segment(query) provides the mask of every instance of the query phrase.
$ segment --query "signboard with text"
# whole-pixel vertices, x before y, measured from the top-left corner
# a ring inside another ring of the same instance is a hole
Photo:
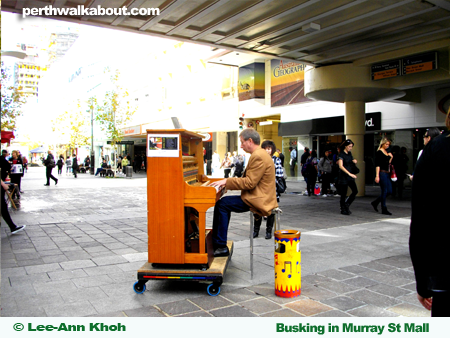
[[[371,65],[371,77],[374,81],[412,74],[438,69],[438,52],[430,52],[424,54],[416,55],[405,57],[401,59],[388,61],[382,63]]]

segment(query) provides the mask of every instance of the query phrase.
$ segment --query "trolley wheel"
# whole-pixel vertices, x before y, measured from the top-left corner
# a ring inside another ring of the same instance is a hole
[[[134,291],[138,294],[142,294],[146,289],[146,287],[145,283],[141,282],[142,281],[137,281],[133,286]]]
[[[213,283],[213,284],[208,285],[207,290],[208,294],[211,296],[215,296],[219,295],[220,291],[221,290],[219,285]]]

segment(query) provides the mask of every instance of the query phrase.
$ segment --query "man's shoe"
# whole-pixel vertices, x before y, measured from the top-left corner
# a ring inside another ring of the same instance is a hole
[[[26,225],[21,226],[17,227],[12,231],[11,232],[13,235],[25,229],[26,227]]]
[[[228,247],[222,247],[224,248],[219,248],[214,251],[214,257],[222,257],[229,256],[230,253]]]
[[[51,184],[44,184],[44,186],[49,186]]]
[[[55,182],[55,185],[59,184],[58,183],[58,178]]]
[[[267,240],[272,238],[272,236],[271,232],[266,232],[265,239]]]

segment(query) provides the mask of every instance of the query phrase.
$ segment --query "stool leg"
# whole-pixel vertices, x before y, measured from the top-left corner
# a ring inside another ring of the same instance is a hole
[[[254,216],[252,212],[250,212],[250,230],[249,234],[250,240],[250,265],[251,279],[253,279],[253,240],[254,222]]]

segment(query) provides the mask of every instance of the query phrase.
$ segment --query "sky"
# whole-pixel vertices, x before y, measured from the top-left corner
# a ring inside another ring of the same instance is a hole
[[[31,101],[25,106],[23,115],[19,120],[17,131],[19,135],[27,135],[40,141],[52,143],[51,125],[50,121],[56,117],[59,105],[65,100],[64,84],[69,76],[65,70],[77,68],[76,62],[81,66],[101,60],[115,68],[120,68],[124,85],[130,84],[136,87],[145,86],[146,77],[136,72],[136,65],[148,62],[149,68],[156,55],[173,47],[178,41],[137,34],[43,18],[31,17],[24,19],[19,15],[6,12],[2,12],[2,50],[17,50],[17,43],[25,43],[38,46],[44,54],[48,44],[50,33],[57,31],[76,31],[80,36],[63,59],[53,64],[48,73],[48,79],[44,77],[43,82],[47,81],[46,89],[52,93],[52,101],[40,99],[46,95],[39,95],[39,104]],[[183,61],[197,58],[210,52],[210,48],[205,46],[193,45],[186,49],[188,53]],[[13,65],[14,58],[3,58],[7,65]],[[152,66],[158,68],[158,64]]]

